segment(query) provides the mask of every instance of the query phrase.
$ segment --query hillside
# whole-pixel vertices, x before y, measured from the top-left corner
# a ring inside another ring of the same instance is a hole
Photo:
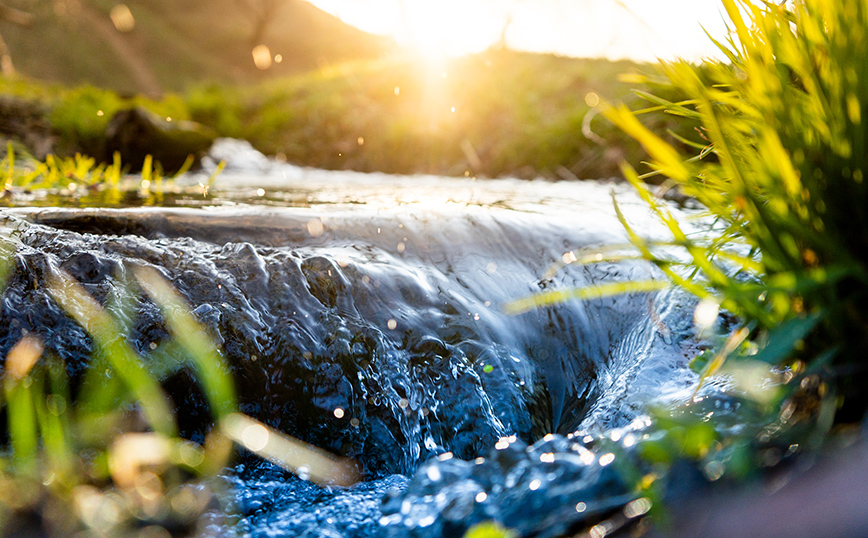
[[[34,17],[30,25],[22,26],[0,19],[0,33],[6,42],[16,70],[29,77],[66,84],[91,84],[125,93],[157,94],[163,91],[180,91],[194,84],[213,82],[247,85],[277,76],[284,76],[347,60],[376,58],[391,50],[390,40],[363,32],[301,0],[130,0],[126,3],[136,23],[130,32],[120,32],[110,17],[111,9],[118,3],[112,0],[56,0],[49,2],[10,0],[6,5],[30,12]],[[279,54],[281,59],[265,70],[258,69],[253,61],[252,48],[259,43],[267,45],[273,58]]]
[[[652,65],[569,58],[491,49],[483,53],[451,60],[436,67],[419,63],[414,58],[394,56],[381,60],[349,62],[250,85],[204,84],[155,100],[138,97],[131,99],[103,89],[58,87],[21,78],[0,78],[0,132],[22,142],[36,155],[83,153],[110,160],[106,147],[106,128],[113,114],[132,105],[146,107],[159,116],[199,122],[218,136],[249,140],[258,150],[299,165],[331,169],[451,175],[577,178],[618,176],[621,159],[639,163],[644,157],[639,145],[593,111],[600,99],[623,100],[641,107],[631,90],[637,87],[619,80],[619,74],[654,71]],[[693,124],[660,112],[642,116],[642,121],[656,132],[667,133],[674,128],[682,138],[695,136]],[[664,87],[653,87],[654,92],[676,101],[679,97]],[[34,143],[34,125],[42,125],[46,134]],[[3,121],[4,113],[17,121]]]

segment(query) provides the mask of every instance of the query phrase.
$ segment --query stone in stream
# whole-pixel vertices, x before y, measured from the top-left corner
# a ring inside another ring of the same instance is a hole
[[[159,162],[166,174],[180,170],[191,154],[198,164],[217,136],[196,122],[165,119],[140,107],[136,107],[118,111],[111,119],[106,129],[106,158],[110,160],[116,151],[120,154],[122,163],[131,167],[133,171],[141,170],[146,156],[151,155],[155,162]]]

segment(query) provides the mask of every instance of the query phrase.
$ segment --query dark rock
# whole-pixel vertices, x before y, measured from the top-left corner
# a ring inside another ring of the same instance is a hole
[[[146,156],[151,155],[155,162],[159,162],[166,173],[176,172],[182,167],[189,156],[193,155],[197,163],[214,141],[215,135],[206,128],[198,123],[186,121],[169,121],[139,107],[118,111],[110,121],[106,129],[106,155],[109,159],[115,152],[119,152],[123,163],[136,171],[141,170]]]
[[[11,97],[1,97],[0,102],[0,134],[20,143],[36,158],[43,159],[48,153],[54,153],[57,140],[57,135],[46,119],[46,111],[37,103]]]

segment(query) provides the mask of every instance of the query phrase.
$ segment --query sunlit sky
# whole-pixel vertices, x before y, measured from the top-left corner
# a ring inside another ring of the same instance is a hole
[[[703,27],[718,39],[726,34],[719,0],[308,0],[322,9],[363,30],[396,38],[399,43],[429,55],[454,55],[481,51],[505,37],[506,45],[513,49],[586,57],[629,58],[649,61],[678,57],[694,59],[715,55],[715,48],[703,31]]]

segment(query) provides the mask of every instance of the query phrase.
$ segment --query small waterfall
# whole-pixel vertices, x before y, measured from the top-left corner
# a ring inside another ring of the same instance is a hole
[[[628,209],[641,207],[623,187],[594,182],[564,184],[395,177],[309,170],[258,162],[256,170],[228,168],[214,188],[219,197],[203,209],[186,194],[167,198],[169,207],[104,209],[6,209],[2,214],[4,232],[16,242],[15,266],[0,304],[0,353],[6,353],[25,331],[39,335],[48,351],[64,359],[73,378],[90,357],[93,342],[44,292],[45,278],[57,269],[70,273],[103,305],[110,297],[125,296],[132,308],[113,312],[126,317],[131,345],[155,366],[166,360],[162,344],[168,334],[157,306],[128,284],[133,267],[153,266],[178,289],[219,344],[236,380],[242,411],[290,435],[359,462],[368,480],[348,490],[325,490],[248,457],[227,475],[243,517],[241,529],[252,536],[457,536],[472,522],[494,517],[534,536],[554,536],[585,516],[625,503],[625,489],[612,466],[603,465],[593,446],[602,432],[623,431],[620,438],[642,428],[647,403],[680,397],[696,380],[685,366],[693,345],[691,300],[674,291],[570,302],[516,316],[503,314],[504,303],[541,290],[656,277],[652,268],[640,262],[569,265],[547,280],[540,279],[548,267],[572,249],[621,243],[626,240],[610,206],[609,191],[615,187]],[[177,407],[183,435],[200,442],[210,414],[189,372],[169,369],[162,381]]]

